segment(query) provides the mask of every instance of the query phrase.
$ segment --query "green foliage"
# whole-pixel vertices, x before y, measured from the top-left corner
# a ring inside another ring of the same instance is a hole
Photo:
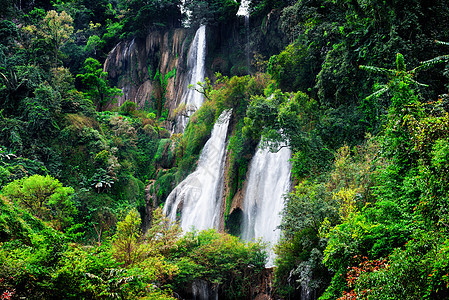
[[[170,71],[166,74],[162,75],[158,69],[153,79],[154,80],[158,80],[160,85],[161,93],[160,99],[157,100],[156,106],[157,116],[160,117],[163,115],[163,111],[165,104],[166,99],[165,98],[167,91],[167,89],[168,79],[171,78],[175,77],[176,73],[176,68],[172,68],[174,69]]]
[[[97,49],[101,47],[103,43],[103,42],[100,37],[96,35],[91,35],[93,36],[90,36],[84,50],[89,53],[91,53],[94,55],[96,55],[97,51]]]
[[[152,250],[156,253],[166,256],[172,252],[177,250],[179,245],[177,242],[181,236],[182,230],[179,224],[175,223],[165,216],[161,207],[154,210],[152,218],[152,225],[150,229],[146,232],[145,237]]]
[[[3,4],[0,9],[0,17],[4,18],[9,16],[14,14],[13,13],[15,10],[14,4],[13,0],[6,0]]]
[[[24,99],[24,113],[26,118],[29,122],[27,128],[31,133],[36,134],[39,132],[46,132],[48,133],[59,128],[57,124],[57,117],[61,110],[61,103],[60,94],[47,85],[41,85],[35,89],[33,98],[28,98]]]
[[[41,230],[45,225],[38,219],[32,216],[29,212],[22,210],[4,197],[0,195],[0,205],[2,213],[0,217],[0,242],[3,243],[12,240],[18,240],[25,244],[30,244],[31,242],[32,233]]]
[[[424,64],[409,71],[406,70],[403,54],[397,53],[396,58],[396,69],[387,69],[375,67],[360,65],[360,69],[370,72],[388,76],[390,80],[389,84],[382,86],[379,90],[367,97],[368,100],[372,97],[378,97],[389,90],[390,88],[394,88],[398,81],[399,80],[407,84],[415,84],[419,86],[428,86],[415,81],[412,77],[416,75],[417,72],[425,66]]]
[[[218,26],[226,24],[235,18],[237,12],[240,4],[235,1],[229,0],[204,0],[196,1],[192,0],[188,0],[184,2],[185,8],[189,10],[191,14],[188,21],[191,26],[196,27],[200,25],[207,25]]]
[[[5,46],[10,46],[18,36],[18,29],[16,25],[12,22],[8,20],[3,20],[1,21],[0,22],[0,44],[4,45]]]
[[[45,294],[51,291],[45,282],[49,281],[51,277],[52,265],[57,262],[65,248],[63,237],[50,229],[42,231],[38,234],[33,235],[31,246],[29,247],[22,245],[14,247],[14,243],[3,244],[0,250],[1,256],[2,272],[1,277],[6,279],[2,284],[3,289],[12,291],[15,296],[20,297],[31,297],[36,298],[45,297]]]
[[[380,207],[372,208],[364,207],[370,202],[376,200],[372,188],[378,184],[380,173],[385,167],[385,161],[377,156],[380,146],[376,139],[370,138],[365,144],[351,149],[346,145],[337,150],[331,171],[313,181],[302,181],[295,187],[295,191],[287,197],[281,225],[284,236],[277,248],[276,286],[282,293],[294,295],[294,290],[285,289],[288,278],[297,281],[292,287],[301,288],[305,283],[311,289],[323,294],[323,299],[332,299],[338,297],[347,285],[341,278],[342,271],[353,264],[353,255],[369,254],[376,257],[385,253],[381,252],[386,249],[392,250],[394,243],[400,244],[405,241],[409,232],[400,213],[394,213],[395,209],[391,204],[375,203]],[[384,222],[384,225],[370,225],[377,222]],[[383,215],[385,219],[375,217]],[[343,244],[337,246],[336,241]]]
[[[123,28],[127,28],[132,35],[143,37],[152,30],[164,28],[175,28],[180,26],[182,17],[181,6],[181,1],[177,0],[168,0],[158,1],[154,0],[143,2],[135,0],[123,2],[123,8],[125,12],[125,16],[123,22]]]
[[[43,220],[51,222],[52,226],[59,229],[67,226],[73,221],[72,217],[76,210],[70,196],[75,192],[72,187],[63,187],[59,181],[50,176],[33,175],[29,177],[13,181],[4,187],[1,191],[2,195],[6,197],[23,208],[27,210],[35,216]]]
[[[199,232],[188,232],[178,243],[178,249],[174,252],[179,270],[179,276],[175,277],[174,282],[174,286],[180,289],[188,282],[190,282],[194,279],[201,279],[210,283],[214,286],[218,286],[222,295],[226,299],[233,299],[248,296],[250,281],[249,279],[254,276],[258,276],[264,268],[266,257],[262,244],[258,243],[250,243],[246,244],[242,242],[236,237],[225,234],[221,234],[212,229]]]
[[[120,112],[125,115],[132,115],[136,112],[137,108],[137,104],[134,102],[127,100],[129,101],[125,101],[120,107]]]
[[[305,91],[311,86],[313,85],[313,78],[308,71],[316,67],[316,61],[310,52],[309,48],[300,44],[296,45],[294,44],[290,44],[279,54],[270,58],[268,66],[268,71],[276,82],[279,88],[285,91],[291,91],[291,92],[300,90]]]
[[[180,170],[184,173],[180,176],[185,177],[191,171],[194,164],[199,155],[202,148],[210,136],[216,117],[216,109],[212,102],[205,102],[202,106],[195,114],[190,117],[189,121],[181,140],[176,149],[176,155],[177,159],[183,158],[177,164]]]
[[[12,60],[11,62],[7,61],[1,66],[0,72],[0,78],[1,82],[0,91],[2,95],[2,106],[6,114],[19,115],[23,111],[22,102],[23,99],[31,95],[33,90],[42,83],[42,75],[38,67],[32,66],[14,66],[16,61]]]
[[[130,211],[127,215],[124,220],[117,223],[117,232],[113,238],[113,243],[112,250],[117,261],[123,263],[125,267],[134,265],[135,264],[142,260],[147,251],[142,243],[141,245],[140,228],[141,221],[140,217],[136,211]]]
[[[115,87],[110,87],[107,78],[107,72],[104,72],[102,66],[97,60],[92,58],[87,58],[84,64],[84,74],[78,74],[76,78],[80,78],[84,85],[86,90],[85,95],[95,104],[98,111],[103,110],[106,106],[111,104],[114,100],[114,96],[121,95],[121,90]]]
[[[251,1],[250,4],[249,8],[251,15],[258,16],[258,15],[262,15],[264,16],[274,9],[279,9],[284,7],[290,4],[295,1],[283,0],[257,0],[255,1]]]
[[[50,44],[53,50],[54,60],[54,67],[56,68],[58,65],[58,53],[61,47],[70,39],[74,29],[72,25],[73,21],[72,17],[64,11],[59,14],[59,13],[53,10],[49,10],[43,19],[37,27],[33,25],[25,28],[26,31],[33,33],[35,33],[47,43]]]
[[[0,148],[0,188],[11,182],[18,179],[28,176],[39,174],[45,174],[49,172],[45,167],[42,162],[35,160],[31,160],[26,158],[20,157],[11,152],[8,152]]]
[[[206,104],[192,117],[184,135],[170,135],[166,128],[165,94],[168,78],[175,75],[174,69],[166,75],[150,75],[160,86],[162,96],[148,116],[129,101],[115,112],[94,113],[107,108],[119,90],[110,87],[101,64],[107,52],[124,37],[141,38],[153,30],[180,27],[183,17],[178,1],[13,1],[5,0],[0,9],[0,183],[0,292],[13,298],[95,299],[99,298],[144,299],[170,299],[171,288],[182,295],[195,279],[217,288],[220,298],[251,298],[256,278],[263,277],[265,254],[260,244],[243,244],[235,238],[211,231],[190,233],[180,238],[180,228],[155,210],[151,228],[144,235],[136,209],[144,213],[145,184],[158,205],[181,179],[192,170],[217,118],[224,109],[233,108],[228,148],[227,209],[237,190],[242,188],[251,156],[262,135],[262,144],[276,149],[287,144],[293,151],[293,173],[297,187],[286,199],[281,227],[285,235],[277,248],[276,292],[295,299],[304,283],[323,299],[444,299],[448,297],[447,223],[448,219],[449,166],[447,96],[436,96],[446,92],[447,55],[440,55],[442,43],[433,40],[449,40],[445,21],[449,13],[447,1],[350,1],[345,0],[305,1],[251,0],[250,49],[264,53],[269,44],[256,48],[259,26],[267,40],[284,38],[274,28],[279,28],[292,43],[269,61],[268,68],[274,82],[265,74],[231,78],[217,75],[215,85],[208,80],[195,88],[206,96]],[[234,27],[239,1],[186,1],[192,12],[191,25],[194,30],[200,24],[216,27],[222,32]],[[218,41],[209,35],[213,46],[229,41],[222,34]],[[417,68],[407,70],[404,57]],[[142,215],[146,228],[151,216]],[[365,136],[366,131],[374,133],[375,138]],[[84,87],[84,95],[74,89]],[[65,232],[54,231],[48,224]]]
[[[278,257],[276,261],[278,266],[275,272],[276,278],[276,286],[282,290],[286,284],[289,276],[296,281],[295,286],[308,285],[309,289],[317,290],[320,294],[329,282],[329,275],[328,271],[323,264],[323,246],[318,236],[319,234],[321,223],[331,221],[334,225],[337,219],[338,205],[336,201],[331,197],[326,189],[324,184],[316,184],[307,182],[303,182],[297,186],[295,191],[289,195],[282,213],[283,218],[280,227],[283,231],[284,237],[278,245],[276,251]]]
[[[394,299],[398,298],[411,299],[442,299],[446,297],[448,292],[447,287],[447,277],[445,273],[448,267],[447,260],[447,241],[443,240],[432,232],[417,231],[413,239],[408,242],[403,249],[397,249],[390,255],[389,260],[378,263],[367,261],[362,262],[359,267],[348,273],[348,280],[353,290],[344,296],[348,297],[352,294],[362,295],[369,299]],[[340,299],[349,299],[342,296]]]
[[[317,102],[301,92],[292,95],[278,90],[268,97],[259,96],[253,97],[247,111],[243,131],[249,134],[261,134],[262,138],[263,146],[269,147],[273,152],[283,146],[289,146],[294,154],[293,162],[294,166],[293,171],[297,177],[301,177],[317,173],[325,166],[329,163],[330,153],[326,146],[321,139],[320,134],[316,127],[319,119],[319,112]]]

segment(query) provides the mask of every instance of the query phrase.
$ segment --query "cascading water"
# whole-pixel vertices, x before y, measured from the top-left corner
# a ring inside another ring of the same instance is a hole
[[[249,75],[250,73],[250,36],[249,19],[250,15],[249,10],[250,0],[242,0],[241,4],[237,13],[237,15],[239,15],[244,16],[245,20],[245,26],[246,44],[245,49],[246,57],[247,71]]]
[[[129,45],[125,45],[123,49],[122,58],[123,56],[123,62],[122,69],[123,67],[123,72],[126,73],[127,71],[128,66],[133,66],[133,64],[132,57],[135,44],[135,39],[133,39],[130,43]],[[129,97],[129,86],[126,86],[122,88],[123,97],[123,101],[130,100]],[[133,75],[129,74],[127,75],[131,76]],[[120,105],[123,103],[117,103]],[[129,72],[132,73],[132,70]]]
[[[212,228],[217,228],[219,223],[221,200],[221,195],[223,187],[223,170],[225,157],[226,139],[229,122],[232,112],[228,110],[222,113],[215,124],[210,138],[206,143],[201,153],[198,164],[197,169],[179,184],[168,196],[164,208],[164,213],[172,220],[176,220],[178,209],[181,208],[181,212],[180,225],[184,231],[188,231],[193,227],[198,230],[202,230]]]
[[[218,293],[216,289],[212,289],[208,283],[206,281],[202,280],[195,280],[192,284],[192,286],[193,300],[218,300]]]
[[[258,148],[256,153],[252,160],[250,165],[247,186],[245,193],[243,205],[244,216],[241,236],[244,240],[249,241],[261,238],[264,241],[270,244],[269,257],[266,267],[272,267],[274,264],[274,251],[270,248],[280,239],[280,230],[276,228],[280,225],[281,219],[280,213],[284,206],[284,200],[283,195],[290,190],[290,182],[291,164],[289,160],[291,156],[291,152],[288,148],[284,147],[276,153],[272,153],[267,149]]]
[[[250,0],[242,0],[241,3],[241,4],[237,13],[237,15],[248,16],[249,16],[249,8]]]
[[[203,95],[197,91],[188,88],[189,84],[195,85],[199,82],[204,82],[205,78],[205,69],[206,47],[206,25],[201,25],[196,32],[195,36],[188,53],[187,62],[187,69],[189,72],[184,90],[185,91],[182,96],[181,104],[185,104],[186,111],[184,115],[178,118],[178,123],[175,130],[177,132],[183,132],[191,115],[203,104]]]

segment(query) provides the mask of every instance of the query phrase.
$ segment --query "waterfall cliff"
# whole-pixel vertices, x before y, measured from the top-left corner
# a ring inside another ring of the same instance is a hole
[[[188,231],[193,227],[199,230],[211,228],[217,228],[219,223],[221,203],[221,194],[223,183],[223,166],[225,157],[226,139],[228,127],[231,115],[231,111],[228,110],[223,112],[216,122],[212,131],[211,137],[206,143],[201,153],[198,164],[197,169],[185,179],[169,194],[164,207],[164,213],[172,220],[176,220],[178,212],[180,213],[180,224],[184,231]]]
[[[250,74],[250,27],[249,23],[250,15],[249,7],[250,3],[250,0],[242,0],[241,4],[237,13],[237,15],[239,15],[244,16],[245,22],[245,29],[246,43],[245,47],[246,63],[247,74]]]
[[[271,247],[280,239],[280,229],[276,228],[280,225],[281,219],[280,213],[284,205],[284,200],[283,195],[290,191],[290,179],[291,165],[289,161],[292,152],[287,148],[283,148],[276,153],[272,153],[267,149],[258,148],[256,153],[252,160],[250,165],[246,189],[243,202],[243,223],[241,237],[245,240],[249,241],[261,238],[264,241],[268,243],[270,248],[268,252],[269,256],[267,267],[272,267],[274,263],[274,253]]]
[[[186,29],[175,29],[171,31],[155,31],[148,34],[145,38],[133,39],[130,41],[122,41],[115,46],[113,50],[109,53],[104,65],[104,71],[108,72],[108,78],[112,84],[122,89],[123,95],[118,97],[115,105],[120,105],[127,100],[135,102],[140,108],[165,109],[172,111],[178,106],[178,95],[183,92],[178,90],[182,87],[187,75],[186,64],[187,54],[189,47],[189,31]],[[168,76],[166,82],[161,83],[161,75],[163,79],[170,72],[175,73],[175,76]],[[156,101],[161,101],[162,107],[157,107]]]
[[[203,94],[193,89],[188,88],[189,85],[197,85],[198,82],[204,82],[205,78],[206,41],[206,26],[202,25],[198,29],[189,50],[187,60],[187,75],[183,84],[183,88],[180,90],[182,94],[180,104],[185,106],[184,112],[177,118],[177,122],[175,126],[175,132],[183,132],[188,123],[189,117],[203,104]]]

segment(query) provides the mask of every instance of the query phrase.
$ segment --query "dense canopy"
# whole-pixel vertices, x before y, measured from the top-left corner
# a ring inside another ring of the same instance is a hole
[[[445,299],[449,298],[449,94],[449,3],[445,0],[252,0],[249,6],[249,19],[236,15],[242,1],[224,0],[114,0],[20,1],[6,0],[0,6],[0,299],[169,299],[194,297],[195,286],[204,286],[221,299],[248,299],[264,294],[283,299],[296,299],[308,293],[311,299]],[[183,232],[179,224],[164,215],[161,208],[170,192],[197,167],[200,153],[222,111],[232,108],[223,176],[221,222],[217,229]],[[291,191],[285,195],[274,269],[265,269],[269,247],[260,241],[246,242],[239,238],[242,220],[241,198],[245,191],[250,165],[258,145],[274,152],[285,146],[292,150]],[[184,133],[173,130],[180,117],[186,117],[189,108],[179,102],[187,87],[189,49],[199,25],[207,25],[205,70],[206,80],[189,87],[204,95],[204,104],[191,116]]]

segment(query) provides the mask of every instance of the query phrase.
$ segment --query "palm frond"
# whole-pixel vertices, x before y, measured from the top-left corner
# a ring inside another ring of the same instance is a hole
[[[382,75],[395,75],[396,71],[378,67],[362,65],[358,65],[361,70],[368,71],[368,72]]]
[[[414,73],[415,73],[422,70],[427,70],[433,67],[438,64],[448,62],[449,60],[449,55],[442,55],[426,61],[420,62],[420,66],[417,67],[411,71],[409,72]]]
[[[409,78],[410,81],[415,84],[422,87],[429,87],[429,85],[421,83],[411,78]]]
[[[364,99],[369,100],[370,100],[370,99],[379,97],[380,96],[386,92],[387,92],[389,88],[387,87],[389,86],[383,85],[385,86],[381,89],[371,94]]]
[[[449,42],[446,42],[435,40],[435,43],[442,45],[449,46]]]

